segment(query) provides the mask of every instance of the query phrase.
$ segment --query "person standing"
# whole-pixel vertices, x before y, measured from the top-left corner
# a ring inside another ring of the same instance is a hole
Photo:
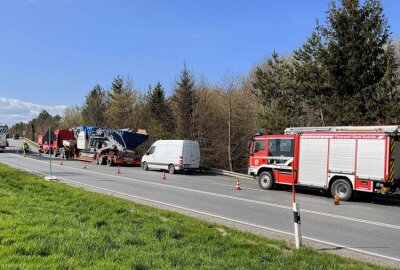
[[[23,147],[23,156],[25,157],[28,152],[29,154],[29,146],[27,142],[25,141],[24,140]]]

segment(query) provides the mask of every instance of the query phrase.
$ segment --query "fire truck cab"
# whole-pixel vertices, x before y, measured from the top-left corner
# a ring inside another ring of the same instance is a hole
[[[339,127],[309,127],[287,128],[283,135],[257,135],[253,137],[250,148],[250,154],[248,162],[248,174],[258,177],[259,186],[263,189],[272,189],[275,184],[294,185],[324,189],[331,192],[332,196],[338,195],[341,200],[349,200],[355,191],[374,193],[386,193],[395,190],[399,185],[400,181],[400,126],[371,126],[349,127],[337,126]]]

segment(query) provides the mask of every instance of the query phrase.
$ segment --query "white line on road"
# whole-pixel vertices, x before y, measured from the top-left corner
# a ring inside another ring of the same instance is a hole
[[[194,189],[171,185],[163,183],[151,182],[139,179],[109,174],[96,171],[92,170],[90,172],[109,177],[117,178],[125,180],[137,182],[152,185],[160,186],[169,188],[174,189],[187,191],[202,194],[235,200],[262,205],[279,208],[292,211],[292,207],[278,204],[237,197],[233,196],[220,194],[212,192],[197,190]],[[388,224],[379,222],[356,218],[333,214],[322,212],[306,209],[302,209],[301,212],[306,213],[328,217],[350,221],[366,224],[384,227],[394,229],[400,230],[400,225]],[[53,166],[68,168],[75,170],[79,170],[83,172],[88,172],[88,169],[83,169],[65,165],[53,164]],[[31,158],[29,159],[43,163],[47,164],[48,162]],[[23,158],[19,155],[13,154],[21,158]]]
[[[92,185],[64,178],[60,178],[58,179],[76,184],[80,186],[84,186],[104,191],[121,195],[132,198],[149,202],[182,210],[215,218],[231,222],[256,228],[274,232],[292,236],[295,234],[288,232],[267,227],[230,218],[218,215],[208,213],[184,207],[171,204],[150,199],[121,192],[116,191],[99,187]],[[350,250],[356,252],[385,259],[391,260],[396,262],[400,262],[400,259],[379,254],[362,250],[355,248],[349,247],[335,243],[321,240],[317,239],[311,237],[303,236],[303,238],[314,242],[323,244],[339,248]],[[0,161],[12,167],[18,168],[27,171],[43,175],[44,173],[24,168],[4,161]]]
[[[169,188],[174,189],[187,191],[202,194],[235,200],[262,205],[279,208],[292,211],[292,207],[278,204],[237,197],[233,196],[220,194],[212,192],[198,190],[194,189],[171,185],[163,183],[151,182],[139,179],[109,174],[91,170],[90,172],[109,177],[117,178],[125,180],[137,182],[152,185],[160,186]],[[339,215],[322,212],[306,209],[301,209],[301,213],[306,213],[345,220],[350,221],[366,224],[384,227],[394,229],[400,230],[400,226],[398,225],[389,224],[373,221]],[[53,166],[68,168],[75,170],[79,170],[83,172],[88,172],[88,169],[83,169],[70,166],[66,165],[53,164]],[[34,159],[29,157],[29,159],[39,162],[43,163],[48,164],[48,162],[41,160]],[[28,158],[26,157],[22,157],[19,155],[14,154],[10,154],[15,155],[21,158]]]

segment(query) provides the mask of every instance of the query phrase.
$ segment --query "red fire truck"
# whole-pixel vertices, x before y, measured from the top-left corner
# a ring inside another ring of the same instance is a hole
[[[353,127],[338,126],[336,127],[309,127],[287,128],[283,135],[263,135],[259,134],[253,137],[250,148],[250,154],[248,162],[248,174],[258,177],[259,186],[263,189],[271,189],[277,184],[292,185],[293,181],[297,186],[313,187],[328,190],[334,196],[338,195],[341,200],[349,200],[355,191],[384,194],[393,191],[400,186],[400,126],[365,126]]]

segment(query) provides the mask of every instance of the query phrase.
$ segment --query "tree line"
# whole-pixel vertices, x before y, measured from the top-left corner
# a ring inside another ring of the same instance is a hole
[[[357,0],[330,1],[325,24],[321,25],[317,20],[315,29],[305,43],[288,55],[280,55],[273,51],[264,62],[254,66],[247,76],[229,73],[225,74],[217,84],[210,84],[204,78],[196,79],[191,71],[185,65],[177,78],[172,94],[168,97],[160,81],[150,86],[145,93],[134,88],[132,79],[118,75],[112,81],[110,89],[105,89],[97,84],[89,91],[82,106],[66,108],[62,118],[43,112],[36,118],[26,124],[20,123],[14,126],[15,131],[24,127],[30,137],[36,139],[38,133],[43,133],[48,126],[66,128],[82,125],[89,125],[116,128],[146,129],[151,139],[143,147],[142,151],[157,139],[191,139],[200,141],[203,165],[242,172],[246,171],[248,144],[255,132],[274,133],[282,133],[285,127],[294,126],[361,125],[400,124],[398,111],[400,98],[400,41],[391,41],[390,28],[379,0],[366,0],[361,3]]]

